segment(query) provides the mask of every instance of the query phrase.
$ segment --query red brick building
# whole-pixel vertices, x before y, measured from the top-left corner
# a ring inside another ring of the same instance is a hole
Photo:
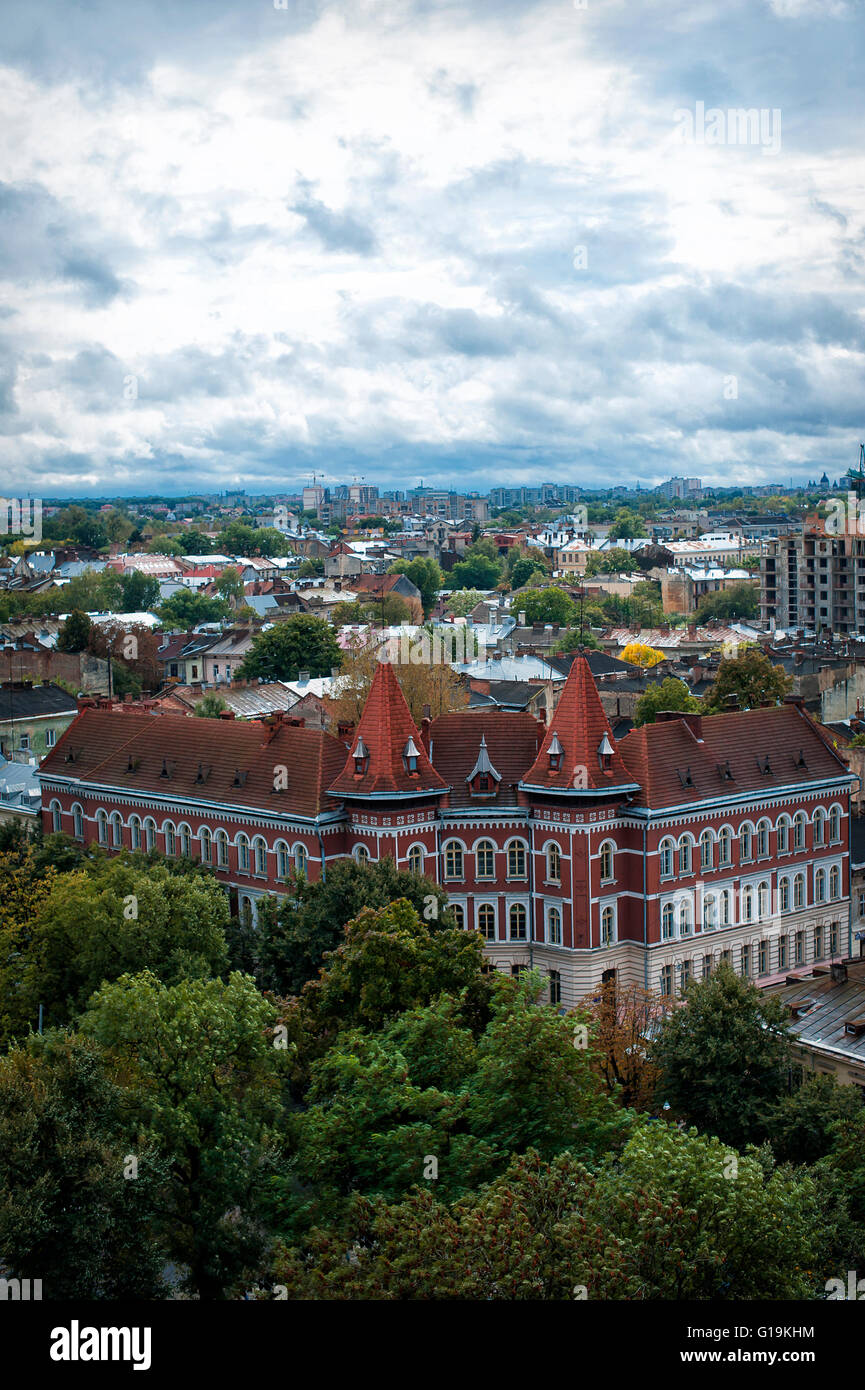
[[[277,715],[266,723],[214,722],[102,709],[84,710],[41,765],[44,825],[82,840],[195,856],[214,866],[241,911],[253,913],[260,894],[285,892],[294,870],[318,879],[338,857],[393,858],[401,867],[424,873],[442,883],[462,924],[482,932],[491,962],[505,971],[533,965],[549,974],[552,999],[569,1006],[613,969],[621,980],[671,992],[724,956],[741,972],[765,981],[820,960],[852,954],[849,875],[850,773],[818,728],[796,703],[707,717],[678,713],[631,732],[616,745],[585,659],[575,661],[548,728],[530,713],[468,708],[415,726],[390,665],[381,664],[357,729],[343,739]]]

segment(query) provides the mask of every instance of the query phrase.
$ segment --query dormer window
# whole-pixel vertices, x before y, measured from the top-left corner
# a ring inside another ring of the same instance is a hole
[[[554,732],[548,751],[549,759],[549,766],[551,770],[557,770],[561,767],[563,754],[563,749],[556,732]]]
[[[362,737],[359,737],[352,756],[355,764],[355,775],[363,775],[367,770],[369,758],[369,751],[363,741]]]
[[[600,766],[603,771],[609,771],[612,767],[613,749],[608,736],[605,732],[598,748],[598,755]]]
[[[417,775],[418,771],[418,765],[419,751],[412,736],[411,735],[403,751],[403,758],[404,764],[409,775]]]
[[[470,794],[474,796],[484,795],[489,796],[495,796],[501,779],[500,775],[491,762],[484,735],[482,736],[477,761],[466,779],[470,789]]]

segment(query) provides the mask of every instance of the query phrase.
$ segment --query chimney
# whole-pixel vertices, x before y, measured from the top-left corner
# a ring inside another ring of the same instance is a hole
[[[424,716],[421,722],[420,731],[421,741],[428,757],[430,756],[430,738],[431,720],[429,716],[429,705],[424,705]]]
[[[537,718],[536,739],[536,750],[539,755],[547,731],[546,726],[543,720]]]
[[[298,681],[299,684],[305,684],[309,682],[310,674],[308,670],[299,670]]]
[[[831,976],[833,984],[845,984],[848,978],[848,973],[846,964],[842,962],[831,962],[830,967]]]
[[[789,694],[784,697],[783,703],[795,706],[804,712],[805,704],[804,696],[799,695]]]
[[[228,709],[219,712],[219,718],[223,720],[232,720],[235,718],[235,714],[234,710]]]
[[[671,722],[677,720],[684,722],[689,728],[698,741],[702,741],[702,714],[697,712],[683,711],[659,711],[656,715],[656,722]]]

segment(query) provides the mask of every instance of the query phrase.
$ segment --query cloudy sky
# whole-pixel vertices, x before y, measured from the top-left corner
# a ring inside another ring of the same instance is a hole
[[[3,0],[0,33],[0,452],[5,491],[82,495],[227,489],[291,490],[315,473],[326,482],[362,477],[384,488],[455,484],[465,489],[557,479],[592,486],[686,474],[725,484],[837,474],[856,462],[865,424],[864,0],[343,0],[38,0]],[[762,128],[727,115],[740,107],[763,113]]]

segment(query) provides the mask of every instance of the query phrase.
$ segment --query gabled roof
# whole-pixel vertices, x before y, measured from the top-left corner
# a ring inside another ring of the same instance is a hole
[[[190,719],[159,714],[131,714],[87,709],[73,722],[39,766],[40,776],[72,777],[84,784],[108,785],[119,788],[261,810],[276,815],[311,817],[334,808],[325,793],[345,759],[344,745],[323,731],[283,724],[272,728],[239,720]],[[275,768],[285,768],[286,788],[274,791]]]
[[[845,764],[831,749],[811,719],[793,704],[702,716],[699,740],[685,719],[674,718],[632,729],[619,745],[621,758],[642,789],[634,804],[653,808],[694,803],[722,796],[740,796],[758,793],[770,794],[785,787],[841,778],[850,774]],[[798,764],[801,749],[803,764]]]
[[[465,780],[471,783],[477,775],[483,774],[491,776],[497,782],[501,782],[501,776],[491,762],[488,751],[485,737],[482,733],[478,756],[475,764]]]
[[[468,778],[477,757],[480,741],[484,739],[490,761],[502,778],[497,784],[496,805],[517,805],[517,785],[536,757],[542,726],[531,713],[507,711],[495,708],[469,708],[438,716],[430,726],[432,764],[451,787],[450,806],[457,807],[477,804],[471,794]]]
[[[343,771],[330,788],[334,795],[388,798],[446,791],[446,784],[432,767],[391,664],[379,662]],[[416,773],[409,773],[405,751],[411,739],[418,748]],[[357,773],[356,754],[363,760],[364,771]],[[358,755],[358,743],[363,742],[366,752]]]
[[[586,659],[580,655],[573,663],[539,753],[521,784],[527,790],[543,790],[573,795],[602,791],[635,789],[634,782],[618,751]],[[550,753],[556,754],[556,745],[562,748],[552,767]]]

